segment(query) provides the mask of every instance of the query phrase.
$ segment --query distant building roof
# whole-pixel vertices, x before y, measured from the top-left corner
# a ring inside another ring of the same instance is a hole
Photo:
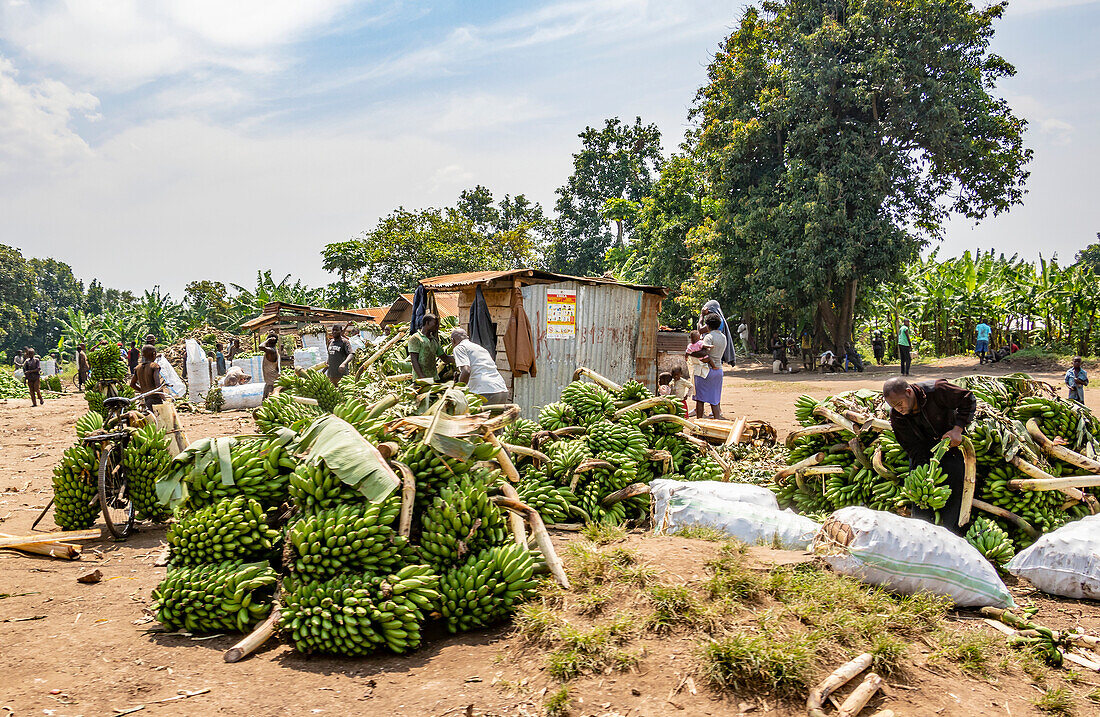
[[[598,277],[580,277],[555,273],[534,269],[514,269],[512,270],[469,272],[421,279],[420,284],[433,290],[456,289],[510,278],[519,280],[521,284],[539,283],[539,284],[569,281],[592,285],[616,285],[667,297],[668,291],[665,287],[620,282],[612,278]]]

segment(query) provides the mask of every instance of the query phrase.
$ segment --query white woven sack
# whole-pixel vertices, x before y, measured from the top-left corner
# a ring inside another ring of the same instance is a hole
[[[847,507],[833,512],[813,541],[813,550],[823,557],[835,571],[872,585],[882,586],[902,594],[926,592],[949,597],[959,606],[981,606],[1012,607],[1014,603],[1011,595],[991,564],[969,543],[946,528],[920,520],[860,507]]]
[[[783,511],[747,502],[726,500],[718,498],[690,498],[679,495],[674,495],[669,498],[661,520],[656,523],[656,533],[661,534],[673,534],[685,527],[696,526],[715,528],[747,544],[776,546],[784,549],[801,550],[808,548],[820,525],[809,518],[787,511]]]
[[[765,487],[748,484],[717,481],[680,481],[665,479],[656,479],[650,482],[650,493],[653,501],[654,523],[659,524],[663,519],[669,500],[673,495],[704,500],[708,498],[750,503],[775,510],[779,509],[774,493]]]
[[[249,383],[244,385],[221,387],[222,395],[224,402],[221,410],[239,410],[260,407],[263,398],[264,384],[260,383]]]
[[[1006,567],[1011,574],[1027,579],[1040,590],[1050,594],[1073,598],[1100,600],[1100,515],[1093,515],[1070,523],[1056,530],[1041,536],[1037,541],[1014,557]]]

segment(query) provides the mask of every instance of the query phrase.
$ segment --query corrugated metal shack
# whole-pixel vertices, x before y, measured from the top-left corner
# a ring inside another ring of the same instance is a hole
[[[572,276],[529,269],[477,272],[428,278],[419,282],[430,292],[458,292],[458,323],[465,328],[469,326],[470,312],[477,289],[481,289],[497,334],[496,364],[512,391],[514,402],[522,408],[526,416],[534,418],[542,405],[558,400],[561,390],[569,383],[576,368],[585,366],[618,383],[634,378],[655,391],[657,371],[657,351],[656,340],[660,306],[668,291],[662,287],[626,284],[610,279]],[[513,377],[504,346],[504,335],[511,317],[514,294],[518,291],[522,297],[523,308],[531,327],[536,361],[536,374]]]

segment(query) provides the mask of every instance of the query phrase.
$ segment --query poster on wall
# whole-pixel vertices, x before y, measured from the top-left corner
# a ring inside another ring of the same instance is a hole
[[[576,290],[562,290],[547,291],[547,307],[546,314],[547,320],[546,335],[548,339],[561,339],[574,338],[576,334]]]

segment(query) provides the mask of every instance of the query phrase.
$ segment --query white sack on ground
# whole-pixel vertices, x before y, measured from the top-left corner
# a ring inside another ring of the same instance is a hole
[[[776,510],[780,509],[774,494],[769,488],[749,484],[714,481],[681,481],[665,479],[656,479],[650,482],[650,491],[653,502],[655,524],[661,524],[669,499],[673,496],[704,500],[708,498],[749,503]]]
[[[946,528],[920,520],[854,506],[834,511],[813,541],[814,552],[822,556],[838,573],[903,594],[926,592],[950,597],[957,606],[980,606],[1013,607],[1013,599],[992,565],[969,543]]]
[[[264,383],[248,383],[240,385],[223,387],[221,391],[224,402],[221,410],[238,410],[255,408],[261,405],[264,391]]]
[[[1100,515],[1093,515],[1068,524],[1052,532],[1042,535],[1037,541],[1014,557],[1006,567],[1011,574],[1027,579],[1040,590],[1047,593],[1071,598],[1100,600]]]
[[[807,549],[820,525],[812,520],[789,511],[783,511],[747,502],[726,500],[718,498],[690,498],[674,494],[668,500],[660,520],[655,519],[657,534],[673,534],[686,527],[693,526],[704,526],[719,530],[734,538],[751,545],[767,545],[794,550]]]

